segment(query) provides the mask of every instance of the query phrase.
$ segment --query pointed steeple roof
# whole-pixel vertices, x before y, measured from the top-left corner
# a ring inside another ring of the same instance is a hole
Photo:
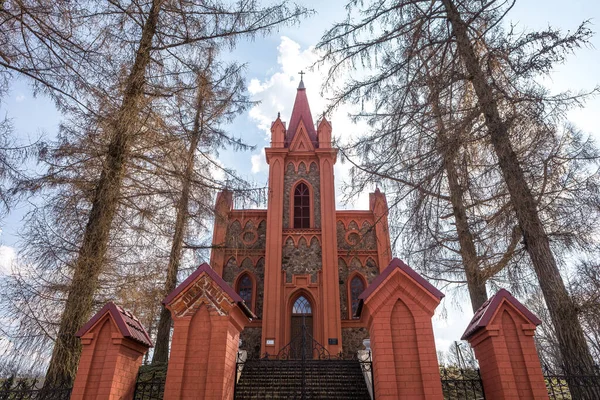
[[[298,87],[293,109],[286,135],[286,147],[289,147],[296,133],[296,131],[301,121],[303,121],[305,128],[310,139],[316,147],[317,145],[317,136],[312,117],[303,80],[302,77]]]

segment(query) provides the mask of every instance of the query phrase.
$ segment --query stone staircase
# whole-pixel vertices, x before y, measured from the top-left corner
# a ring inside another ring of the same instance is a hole
[[[266,399],[284,399],[288,400],[319,399],[328,400],[326,399],[371,400],[359,362],[355,360],[308,360],[303,363],[299,360],[264,360],[249,360],[245,364],[236,388],[235,400]],[[303,364],[304,366],[304,386],[303,383]]]

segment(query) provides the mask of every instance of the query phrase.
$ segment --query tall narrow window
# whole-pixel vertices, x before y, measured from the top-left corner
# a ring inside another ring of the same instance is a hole
[[[245,273],[241,278],[238,283],[238,293],[243,300],[249,308],[252,308],[252,304],[253,286],[251,278]]]
[[[306,184],[301,183],[296,186],[294,193],[294,228],[305,229],[310,227],[310,197],[309,190]]]
[[[364,291],[365,287],[363,280],[356,274],[351,281],[350,286],[351,308],[351,318],[358,318],[355,315],[357,311],[359,302],[359,298],[360,294]]]

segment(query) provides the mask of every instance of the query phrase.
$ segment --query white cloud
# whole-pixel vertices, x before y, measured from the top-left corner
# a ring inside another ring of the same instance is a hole
[[[15,99],[16,102],[19,103],[24,101],[26,97],[22,94],[18,94]]]
[[[261,154],[255,154],[251,156],[251,172],[255,174],[263,171],[267,171],[268,166],[265,159],[264,149],[262,149],[260,153]]]
[[[436,350],[447,352],[454,341],[458,341],[466,329],[473,315],[470,307],[470,303],[466,300],[461,298],[454,290],[450,293],[445,294],[450,295],[444,298],[438,307],[432,320],[436,346]]]
[[[211,169],[213,179],[218,180],[216,181],[221,181],[225,180],[226,176],[225,172],[223,169],[224,165],[221,161],[217,159],[213,159],[213,161],[215,165],[211,165],[210,169]]]
[[[250,80],[248,88],[254,100],[259,100],[260,104],[253,107],[249,112],[249,116],[259,129],[265,133],[265,138],[270,142],[270,130],[271,124],[277,117],[277,113],[281,112],[281,118],[284,122],[289,121],[300,77],[298,72],[305,71],[304,82],[314,122],[320,119],[327,106],[327,93],[321,95],[320,91],[325,80],[328,69],[327,65],[310,70],[310,66],[318,60],[319,56],[313,46],[304,49],[290,38],[282,36],[278,49],[277,66],[272,74],[262,81],[256,78]],[[365,123],[354,124],[347,115],[355,108],[350,105],[342,105],[326,118],[332,122],[334,136],[344,141],[354,137],[366,131],[367,127]],[[342,164],[338,161],[335,167],[337,200],[338,208],[344,208],[341,187],[344,182],[349,180],[349,163]],[[252,155],[252,173],[268,170],[263,155]],[[359,195],[348,207],[364,209],[368,208],[368,192]]]
[[[11,272],[11,267],[13,262],[16,257],[16,254],[14,248],[8,246],[2,245],[0,248],[0,275],[9,275]]]
[[[259,93],[265,89],[264,85],[262,85],[258,79],[252,79],[248,87],[248,90],[251,95],[255,95],[255,94]]]

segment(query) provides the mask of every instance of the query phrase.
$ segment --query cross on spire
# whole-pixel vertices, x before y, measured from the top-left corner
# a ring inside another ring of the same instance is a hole
[[[303,76],[305,73],[305,72],[301,70],[298,74],[301,75],[301,79],[299,84],[298,89],[304,89],[305,87],[304,88]]]

